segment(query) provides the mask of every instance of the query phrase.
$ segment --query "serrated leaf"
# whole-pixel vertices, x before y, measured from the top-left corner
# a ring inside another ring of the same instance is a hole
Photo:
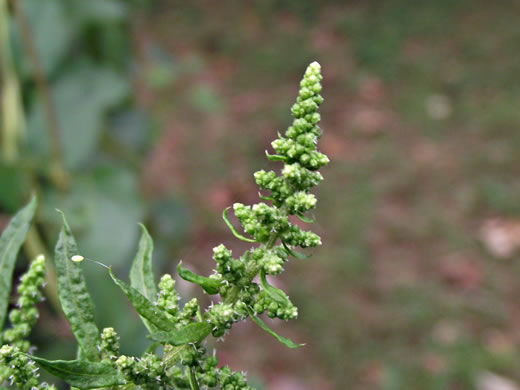
[[[283,246],[285,250],[289,255],[294,257],[298,259],[304,260],[309,258],[312,256],[310,255],[306,255],[296,251],[292,250],[286,243],[282,241]]]
[[[287,338],[281,336],[276,333],[267,326],[260,318],[256,316],[250,308],[248,308],[248,311],[251,318],[255,323],[268,333],[274,337],[283,344],[288,347],[292,349],[301,347],[305,345],[306,344],[296,344],[291,340]]]
[[[198,275],[187,269],[181,266],[182,262],[177,265],[177,272],[181,278],[187,281],[198,285],[208,294],[213,295],[218,293],[221,283],[217,280],[211,278]]]
[[[265,271],[262,269],[260,272],[260,284],[264,290],[272,299],[281,304],[285,306],[289,305],[290,303],[289,299],[285,293],[285,292],[275,287],[268,284],[266,277]]]
[[[109,274],[116,285],[120,287],[120,288],[127,297],[137,313],[151,325],[152,325],[152,329],[151,333],[155,333],[158,331],[170,331],[175,329],[174,325],[164,312],[156,306],[135,288],[129,285],[123,281],[115,277],[111,269],[109,269]]]
[[[196,343],[201,341],[208,336],[213,326],[207,322],[197,322],[195,323],[191,323],[181,328],[166,332],[160,331],[151,335],[152,339],[163,343],[167,343],[176,346],[178,346],[190,343]]]
[[[11,220],[0,236],[0,332],[3,327],[6,317],[11,289],[12,277],[17,256],[20,248],[24,241],[37,205],[36,197],[33,196],[29,203],[17,213]]]
[[[79,254],[76,243],[64,214],[60,211],[63,221],[62,227],[55,250],[55,261],[57,277],[58,293],[59,300],[64,313],[71,327],[73,333],[81,349],[81,356],[90,361],[99,361],[101,355],[97,349],[100,340],[99,331],[94,320],[94,305],[88,291],[82,269],[79,263],[71,261],[71,257]]]
[[[227,207],[223,212],[222,216],[226,224],[230,229],[235,237],[243,241],[252,243],[256,243],[258,241],[246,237],[237,232],[235,228],[229,220],[227,216],[227,212],[230,208],[231,207]]]
[[[82,389],[89,389],[103,387],[121,385],[126,383],[121,374],[108,362],[91,362],[83,360],[74,360],[70,361],[58,360],[53,361],[29,355],[26,355],[51,374],[62,379],[70,385]]]
[[[137,253],[133,261],[130,271],[130,284],[140,292],[148,299],[152,301],[156,299],[157,294],[157,290],[153,274],[152,263],[153,241],[146,228],[143,224],[140,225],[142,229],[142,234],[139,243]]]

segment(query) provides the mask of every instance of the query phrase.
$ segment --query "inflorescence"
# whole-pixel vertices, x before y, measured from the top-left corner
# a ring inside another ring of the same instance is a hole
[[[106,364],[121,376],[121,383],[134,384],[143,389],[178,388],[182,389],[219,388],[224,390],[251,389],[243,373],[235,373],[227,366],[219,368],[215,354],[208,354],[201,342],[210,331],[216,337],[223,337],[235,322],[250,318],[291,348],[298,345],[273,333],[258,317],[265,312],[268,317],[288,320],[296,318],[299,312],[285,293],[269,284],[267,277],[281,274],[290,257],[306,257],[293,247],[309,248],[321,245],[320,236],[310,231],[304,230],[289,217],[294,216],[307,224],[313,221],[304,215],[316,206],[316,196],[308,191],[324,179],[318,170],[329,162],[327,156],[319,152],[316,146],[320,135],[318,107],[324,100],[320,95],[322,78],[319,64],[315,62],[309,65],[300,84],[297,100],[291,109],[294,120],[290,127],[271,144],[275,154],[266,153],[268,160],[284,163],[280,172],[260,170],[253,175],[261,191],[259,203],[249,206],[237,202],[231,207],[245,235],[238,233],[227,217],[227,208],[224,213],[224,220],[238,239],[257,244],[238,257],[234,257],[231,250],[220,244],[213,249],[213,259],[216,265],[214,273],[208,277],[198,276],[178,266],[180,277],[198,284],[209,294],[221,297],[203,312],[195,298],[180,307],[174,279],[169,275],[164,275],[160,280],[153,304],[173,327],[181,333],[190,325],[203,324],[208,327],[207,333],[198,341],[182,343],[157,342],[139,358],[121,355],[118,335],[113,328],[105,328],[101,333],[98,347],[100,364]],[[44,259],[40,257],[34,261],[18,287],[18,307],[8,315],[12,326],[1,334],[2,346],[0,350],[0,379],[23,388],[51,388],[46,385],[38,385],[36,363],[28,357],[29,344],[26,339],[39,314],[34,306],[41,298],[40,288],[44,275]],[[162,356],[153,352],[161,343],[163,348]],[[71,259],[78,262],[84,258],[76,254]],[[152,331],[154,325],[147,324]]]

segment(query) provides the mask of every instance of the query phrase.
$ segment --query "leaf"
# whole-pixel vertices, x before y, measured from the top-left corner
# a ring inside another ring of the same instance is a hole
[[[289,299],[285,293],[285,292],[268,284],[265,272],[262,268],[260,271],[260,276],[259,280],[262,287],[271,298],[277,302],[285,306],[289,305],[290,303]]]
[[[178,346],[190,343],[198,343],[208,336],[213,326],[207,322],[194,322],[196,323],[191,323],[181,328],[166,332],[163,331],[152,334],[152,339],[160,342]]]
[[[125,381],[121,374],[108,362],[91,362],[83,360],[70,360],[72,361],[57,360],[53,361],[29,355],[26,355],[51,374],[62,379],[72,386],[82,389],[87,389],[120,385],[125,384]]]
[[[78,170],[93,157],[102,133],[103,125],[106,112],[120,102],[128,95],[129,87],[128,82],[120,75],[107,69],[91,65],[83,65],[72,69],[60,75],[51,87],[51,94],[55,104],[61,133],[65,166],[69,170]],[[27,140],[30,152],[40,157],[48,157],[50,152],[48,138],[45,131],[46,124],[42,102],[39,99],[29,112],[27,124],[28,135]]]
[[[299,219],[303,222],[308,223],[313,223],[316,222],[312,219],[307,217],[302,214],[298,214],[300,213],[296,214]]]
[[[298,259],[304,260],[309,258],[312,256],[310,255],[306,255],[293,250],[284,242],[282,241],[283,246],[285,250],[289,255],[294,257]]]
[[[141,239],[140,239],[137,253],[133,261],[130,271],[130,284],[140,292],[147,298],[152,301],[156,299],[157,291],[152,268],[152,263],[153,241],[144,225],[140,224],[142,231]]]
[[[142,231],[141,239],[140,239],[137,253],[132,264],[130,271],[130,284],[149,300],[153,302],[157,296],[157,290],[154,279],[152,267],[152,263],[153,241],[144,225],[140,224]],[[151,334],[154,330],[154,326],[148,322],[145,318],[141,317],[144,324]]]
[[[33,196],[28,204],[18,212],[16,213],[0,236],[0,331],[2,330],[5,320],[9,301],[9,297],[11,290],[12,277],[17,256],[20,248],[24,241],[37,205],[36,197]]]
[[[25,0],[19,4],[23,7],[28,20],[36,48],[39,55],[44,72],[48,75],[52,74],[58,65],[66,55],[72,44],[77,37],[78,33],[78,27],[70,20],[65,9],[63,1]],[[33,78],[34,74],[34,70],[32,65],[26,55],[20,55],[20,59],[22,63],[22,69],[24,77],[29,78]],[[17,28],[15,31],[17,41],[22,41]]]
[[[208,294],[213,295],[218,293],[221,283],[217,280],[211,278],[198,275],[187,269],[181,266],[182,262],[177,265],[177,272],[181,278],[192,283],[197,284]]]
[[[281,161],[286,161],[289,159],[285,156],[279,155],[274,154],[272,155],[267,152],[267,149],[265,152],[267,159],[274,162]]]
[[[261,200],[266,201],[274,201],[274,200],[273,196],[266,196],[262,195],[259,191],[258,194],[258,195]]]
[[[257,241],[253,239],[248,238],[238,233],[234,226],[232,225],[227,216],[227,212],[230,208],[231,207],[227,207],[223,212],[222,216],[226,224],[230,229],[235,237],[243,241],[252,243],[256,243]]]
[[[81,349],[81,355],[86,359],[90,361],[99,361],[100,354],[96,347],[100,341],[99,331],[94,320],[94,305],[87,289],[85,278],[80,263],[71,262],[71,257],[79,254],[76,243],[64,214],[58,210],[62,216],[63,222],[62,227],[55,250],[55,261],[57,276],[58,295],[61,306],[66,317],[71,327],[73,333]]]
[[[109,267],[109,273],[114,282],[117,284],[127,297],[138,314],[150,324],[155,329],[150,333],[154,333],[158,331],[170,331],[175,329],[174,325],[164,312],[157,307],[135,288],[127,284],[114,276],[111,269]]]
[[[250,308],[248,308],[248,311],[251,318],[255,323],[268,333],[274,337],[283,344],[288,347],[292,349],[301,347],[305,345],[306,344],[296,344],[291,340],[287,338],[281,336],[276,333],[267,326],[260,318],[256,316]]]

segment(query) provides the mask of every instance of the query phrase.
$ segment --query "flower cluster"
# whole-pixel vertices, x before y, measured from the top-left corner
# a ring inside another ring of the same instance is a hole
[[[16,305],[18,307],[10,311],[9,317],[12,327],[4,331],[1,336],[2,342],[17,346],[20,351],[26,352],[29,350],[30,344],[26,339],[35,324],[39,316],[38,310],[35,307],[43,298],[40,290],[44,283],[45,273],[45,257],[41,255],[31,262],[30,267],[26,273],[22,275],[17,290],[19,296]]]
[[[249,318],[288,347],[295,348],[299,346],[288,339],[277,335],[258,317],[265,313],[268,317],[289,320],[297,317],[299,311],[283,291],[269,284],[268,278],[280,275],[290,257],[303,258],[307,255],[294,251],[294,247],[308,248],[321,245],[319,235],[301,228],[296,218],[307,224],[313,221],[304,214],[315,208],[317,199],[309,190],[322,181],[323,177],[318,170],[329,162],[328,158],[317,150],[316,145],[320,135],[318,107],[322,102],[320,65],[315,62],[308,67],[304,75],[296,102],[291,109],[294,120],[283,136],[279,136],[272,144],[275,154],[266,153],[269,160],[284,163],[279,173],[261,170],[253,175],[261,191],[270,193],[260,194],[261,202],[251,206],[236,202],[231,208],[245,235],[239,233],[227,216],[227,208],[223,215],[226,223],[237,238],[255,245],[238,257],[233,257],[232,251],[221,244],[213,249],[213,259],[216,265],[214,273],[208,277],[197,275],[179,265],[177,269],[180,277],[198,285],[209,295],[220,295],[203,313],[195,297],[180,307],[174,279],[169,275],[164,275],[156,288],[151,267],[151,250],[153,243],[145,228],[130,275],[131,286],[115,277],[109,268],[110,276],[126,295],[150,331],[150,337],[154,342],[141,357],[120,355],[119,337],[113,328],[104,328],[99,337],[96,323],[87,324],[90,334],[77,332],[74,336],[96,341],[98,351],[72,362],[52,361],[28,356],[29,343],[24,341],[39,315],[34,305],[42,298],[38,288],[43,284],[44,270],[44,257],[38,257],[20,283],[18,306],[9,316],[12,327],[0,335],[2,343],[8,343],[0,348],[0,382],[8,381],[22,388],[44,389],[46,385],[38,385],[36,361],[73,385],[82,388],[94,387],[94,383],[85,386],[93,372],[100,372],[101,378],[95,378],[96,388],[101,383],[107,388],[115,388],[120,384],[146,389],[173,388],[196,390],[202,388],[218,388],[224,390],[250,390],[244,374],[233,372],[227,365],[218,369],[218,358],[207,354],[202,342],[210,333],[216,337],[223,337],[236,322]],[[64,224],[56,250],[56,260],[82,261],[84,257],[78,254],[75,242],[64,217]],[[71,279],[71,291],[86,291],[79,268],[74,268],[77,277]],[[87,321],[94,315],[80,316],[82,308],[75,307],[65,312],[68,319]],[[163,354],[154,353],[160,344]]]
[[[119,337],[112,326],[108,328],[104,328],[101,334],[100,353],[101,351],[102,358],[108,360],[112,360],[116,359],[119,354],[120,348]]]
[[[38,377],[39,377],[38,368],[34,362],[20,351],[18,347],[6,344],[0,348],[0,367],[7,367],[10,369],[5,371],[3,370],[0,371],[0,384],[4,381],[16,385],[18,389],[37,390],[44,389],[53,390],[57,389],[53,386],[45,383],[39,384]]]

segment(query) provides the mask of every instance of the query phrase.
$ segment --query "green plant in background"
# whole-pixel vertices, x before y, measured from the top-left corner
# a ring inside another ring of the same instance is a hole
[[[57,275],[59,301],[79,346],[77,359],[69,361],[51,361],[33,355],[26,339],[38,316],[35,304],[40,300],[44,274],[44,259],[39,255],[21,280],[17,305],[9,314],[11,326],[1,333],[0,364],[0,380],[27,389],[54,387],[45,383],[39,384],[36,364],[75,387],[84,389],[106,387],[155,389],[168,388],[198,389],[218,387],[225,390],[249,389],[243,374],[234,372],[228,367],[219,368],[215,354],[207,354],[202,344],[207,336],[223,337],[235,322],[250,319],[289,348],[302,346],[275,333],[258,317],[265,312],[270,318],[287,320],[297,318],[297,309],[283,291],[268,284],[267,275],[280,275],[289,257],[304,258],[308,256],[295,251],[294,247],[314,247],[321,244],[319,236],[290,222],[289,216],[293,215],[308,223],[313,221],[303,214],[316,207],[316,197],[308,191],[324,179],[318,171],[329,159],[315,148],[320,135],[318,107],[322,102],[320,65],[314,61],[307,69],[301,82],[297,102],[292,106],[293,122],[286,133],[271,143],[276,154],[267,154],[268,160],[284,162],[281,174],[262,170],[255,173],[255,180],[261,190],[270,191],[268,195],[259,194],[263,202],[250,206],[235,202],[233,210],[247,237],[238,232],[227,217],[228,209],[224,210],[223,218],[235,236],[243,241],[258,244],[236,259],[223,244],[214,248],[213,253],[216,269],[209,277],[197,275],[178,264],[177,270],[180,277],[199,286],[209,295],[219,295],[220,300],[203,311],[195,298],[180,308],[173,278],[166,273],[156,287],[152,271],[152,240],[144,226],[139,246],[130,271],[130,284],[118,279],[108,266],[110,277],[126,296],[141,318],[149,333],[151,345],[139,358],[120,354],[119,339],[114,328],[105,328],[100,332],[94,320],[94,309],[80,263],[83,259],[64,215],[62,228],[56,246],[54,259]],[[1,294],[0,299],[0,326],[4,322],[14,265],[18,251],[23,242],[36,206],[35,198],[15,216],[2,235],[0,241]],[[160,346],[162,353],[156,353]]]

